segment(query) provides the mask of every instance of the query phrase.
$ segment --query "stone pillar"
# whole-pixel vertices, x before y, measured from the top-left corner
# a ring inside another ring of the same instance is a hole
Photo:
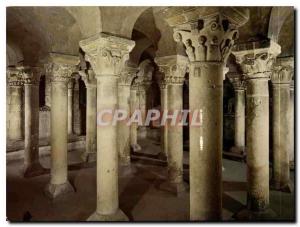
[[[22,115],[23,103],[22,105],[23,99],[23,82],[22,77],[20,73],[17,69],[13,68],[8,68],[7,71],[7,79],[9,87],[9,112],[8,119],[9,117],[8,135],[8,139],[11,140],[22,140],[23,138],[23,124]]]
[[[166,114],[170,115],[176,113],[182,114],[183,104],[182,95],[183,91],[182,88],[185,74],[187,69],[188,61],[187,57],[178,55],[173,56],[169,56],[157,58],[155,60],[158,65],[160,69],[164,74],[164,79],[168,87],[167,92],[167,110]],[[185,186],[183,180],[183,129],[182,125],[179,120],[176,122],[174,126],[171,121],[167,121],[165,125],[167,132],[167,145],[168,173],[168,181],[166,185],[162,185],[162,187],[178,195],[185,190]],[[179,119],[179,114],[177,119]]]
[[[79,83],[80,77],[78,74],[74,77],[74,86],[73,103],[73,107],[74,125],[74,131],[76,135],[81,135],[82,133],[82,123],[80,105],[80,87]]]
[[[291,81],[290,90],[290,116],[289,121],[290,119],[290,131],[289,129],[290,135],[290,146],[291,144],[290,151],[290,168],[293,169],[294,169],[294,156],[295,158],[294,151],[295,153],[294,148],[294,80]]]
[[[160,88],[161,96],[161,114],[169,112],[168,111],[168,86],[165,80],[161,80],[159,84]],[[166,160],[167,158],[168,150],[167,152],[168,142],[168,131],[165,125],[161,125],[161,151],[162,149],[160,156],[161,158]]]
[[[137,70],[137,69],[128,66],[127,65],[122,72],[118,82],[118,108],[123,111],[125,111],[128,115],[130,112],[130,89],[133,78],[136,76]],[[120,160],[119,160],[122,165],[129,165],[130,163],[130,128],[127,124],[127,119],[123,120],[118,122],[118,151]]]
[[[235,128],[235,140],[234,138],[235,143],[234,148],[233,146],[230,151],[240,153],[244,153],[245,149],[245,90],[244,81],[242,77],[242,75],[235,73],[231,73],[227,75],[229,79],[233,85],[235,93]]]
[[[79,72],[85,83],[86,89],[86,101],[87,99],[86,108],[86,149],[83,153],[81,157],[84,162],[91,162],[96,161],[97,141],[97,82],[93,70],[88,70],[88,72],[81,71]]]
[[[275,189],[280,190],[286,192],[291,192],[292,188],[291,187],[290,179],[289,156],[291,144],[287,141],[290,141],[290,131],[292,130],[290,127],[290,84],[292,79],[293,71],[293,63],[294,63],[292,58],[278,58],[271,77],[273,94],[273,173],[272,182],[274,185]]]
[[[130,93],[130,113],[133,114],[134,112],[135,111],[139,109],[138,99],[137,95],[138,85],[137,78],[135,78],[131,86]],[[136,152],[142,149],[138,143],[137,136],[138,123],[135,122],[130,125],[130,141],[131,149],[135,152]]]
[[[46,69],[45,84],[45,105],[47,110],[50,110],[51,104],[51,79],[51,75],[49,75],[49,71],[46,65]]]
[[[220,220],[222,217],[222,148],[223,120],[223,91],[224,65],[239,34],[237,28],[245,23],[249,17],[249,12],[245,9],[228,7],[224,8],[210,7],[206,7],[203,12],[196,7],[191,9],[182,8],[179,14],[171,9],[165,9],[170,12],[165,14],[165,19],[170,26],[174,27],[174,38],[177,43],[184,43],[185,47],[185,53],[188,57],[190,62],[189,68],[189,94],[190,116],[195,116],[199,124],[190,123],[190,220]],[[188,18],[194,18],[189,21]],[[201,20],[202,24],[197,22]]]
[[[118,97],[117,82],[124,64],[129,57],[129,53],[134,46],[134,41],[105,34],[106,33],[100,33],[85,40],[80,41],[80,46],[86,54],[86,59],[90,62],[97,79],[97,110],[98,114],[97,119],[98,124],[97,131],[97,206],[96,211],[87,219],[90,221],[123,221],[128,220],[127,216],[119,209],[118,190],[118,161],[117,138],[117,126],[112,124],[111,119],[111,115],[107,113],[101,116],[102,111],[107,110],[114,112],[118,105],[117,101]],[[99,125],[100,121],[104,124]]]
[[[70,80],[68,84],[68,135],[72,135],[73,133],[73,93],[74,81],[72,80]]]
[[[71,77],[71,74],[75,71],[75,67],[79,62],[78,58],[73,56],[58,54],[50,54],[51,64],[50,62],[51,80],[51,176],[50,183],[45,187],[45,192],[47,196],[53,199],[65,193],[73,192],[74,190],[68,179],[68,163],[67,154],[68,150],[67,143],[68,132],[67,128],[68,122],[68,83]]]
[[[41,73],[41,69],[37,67],[19,67],[23,74],[25,93],[25,134],[24,165],[24,177],[30,177],[37,176],[43,173],[44,170],[39,161],[39,84]]]
[[[269,43],[261,44],[257,42],[250,43],[247,45],[237,46],[233,53],[235,55],[237,63],[239,63],[245,75],[246,85],[246,102],[247,120],[246,124],[247,132],[246,140],[247,148],[247,175],[248,193],[247,206],[248,210],[244,210],[237,214],[237,219],[247,219],[256,220],[272,218],[275,214],[269,207],[269,100],[268,81],[270,78],[271,72],[271,68],[276,57],[280,52],[281,47],[272,41],[269,41]]]

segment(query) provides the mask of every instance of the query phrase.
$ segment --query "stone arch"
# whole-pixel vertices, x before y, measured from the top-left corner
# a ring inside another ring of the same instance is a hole
[[[22,51],[21,50],[18,46],[13,43],[8,41],[6,44],[6,66],[9,66],[16,65],[24,60]]]

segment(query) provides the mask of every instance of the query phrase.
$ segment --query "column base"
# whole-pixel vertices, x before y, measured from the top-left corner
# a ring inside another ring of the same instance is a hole
[[[175,183],[168,181],[163,183],[158,187],[161,189],[161,190],[169,192],[177,196],[178,197],[184,193],[187,189],[188,188],[187,184],[183,181],[179,183]]]
[[[165,161],[167,161],[167,157],[165,153],[164,152],[160,152],[158,155],[158,159]]]
[[[51,199],[54,199],[62,195],[70,193],[75,192],[75,191],[72,185],[71,185],[68,180],[66,183],[62,184],[53,184],[49,183],[45,188],[45,195]]]
[[[270,189],[273,190],[289,193],[292,193],[293,189],[292,184],[289,180],[289,182],[285,184],[281,184],[276,182],[273,181],[275,180],[271,180],[270,185]]]
[[[25,178],[29,178],[42,175],[42,174],[46,173],[46,169],[38,162],[39,163],[35,163],[28,166],[24,168],[24,176]]]
[[[246,209],[244,209],[239,212],[233,216],[233,218],[239,221],[273,221],[277,216],[275,212],[271,209],[269,208],[263,211],[253,211]]]
[[[135,144],[131,145],[131,148],[133,152],[137,152],[141,150],[141,146],[138,144]]]
[[[97,153],[95,152],[83,152],[81,156],[82,161],[85,162],[89,163],[94,162],[96,162],[97,158]]]
[[[122,222],[129,221],[129,219],[121,209],[118,209],[116,213],[107,215],[103,215],[96,212],[93,213],[87,220],[87,221],[96,222],[108,221],[108,222],[112,221],[113,222]]]

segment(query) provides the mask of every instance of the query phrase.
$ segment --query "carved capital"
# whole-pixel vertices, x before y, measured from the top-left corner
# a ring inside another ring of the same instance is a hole
[[[242,75],[238,73],[228,73],[227,76],[229,80],[232,84],[235,90],[245,90],[245,81]]]
[[[39,85],[40,78],[42,73],[42,68],[38,67],[27,67],[21,66],[16,68],[21,72],[21,74],[25,85]]]
[[[129,52],[134,48],[135,42],[131,40],[110,35],[103,33],[99,33],[89,38],[81,41],[79,43],[80,46],[86,54],[85,56],[87,61],[89,61],[96,75],[97,76],[106,75],[110,75],[119,76],[123,67],[124,67],[126,62],[129,58]]]
[[[50,76],[50,81],[53,82],[63,82],[68,83],[71,77],[72,73],[78,71],[79,57],[75,56],[61,54],[51,53],[49,55],[49,63],[45,65],[46,74]]]
[[[9,86],[14,86],[18,87],[19,85],[19,87],[23,86],[24,82],[22,75],[22,72],[16,68],[14,67],[8,67],[6,73],[7,78],[7,82]]]
[[[127,66],[122,70],[122,71],[121,75],[119,79],[118,84],[121,86],[130,86],[133,80],[137,75],[138,69],[133,67]]]
[[[282,84],[290,86],[294,73],[294,59],[292,58],[278,58],[275,65],[274,66],[271,76],[271,80],[273,85],[278,85]]]
[[[198,61],[207,62],[205,61],[214,62],[226,62],[233,46],[239,35],[237,28],[247,22],[249,18],[249,13],[247,9],[235,7],[172,7],[166,9],[163,15],[168,24],[174,28],[174,39],[177,43],[177,53],[181,54],[182,49],[179,43],[184,43],[186,54],[191,62]]]
[[[236,45],[232,53],[236,56],[236,62],[240,65],[242,70],[245,75],[246,73],[246,79],[266,78],[270,77],[273,65],[277,56],[281,53],[281,47],[273,41],[269,40],[265,42],[253,42],[245,44]]]
[[[97,82],[95,74],[93,70],[91,69],[87,70],[82,70],[78,71],[78,73],[81,77],[85,84],[87,88],[91,86],[92,87],[96,86]]]
[[[173,84],[183,84],[185,75],[188,69],[188,66],[189,62],[187,57],[179,55],[173,55],[171,56],[162,57],[158,58],[155,58],[155,61],[159,67],[159,69],[163,74],[161,81],[165,81],[162,83]]]
[[[144,86],[150,86],[152,82],[152,78],[154,69],[152,62],[148,59],[140,63],[139,66],[137,75],[140,79],[141,77],[142,84],[144,84]]]

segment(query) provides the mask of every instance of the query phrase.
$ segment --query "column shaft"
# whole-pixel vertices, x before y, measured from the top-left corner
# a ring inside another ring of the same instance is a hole
[[[131,89],[130,92],[130,112],[132,115],[134,111],[138,109],[137,96],[137,90],[135,89]],[[130,143],[133,148],[138,144],[137,141],[137,130],[138,124],[136,123],[132,123],[130,126]]]
[[[290,100],[289,98],[290,105],[290,109],[289,114],[290,112],[289,122],[290,120],[289,127],[290,127],[288,131],[289,131],[290,145],[290,150],[289,159],[291,164],[294,165],[294,88],[293,86],[290,90]]]
[[[23,135],[22,128],[23,130],[22,123],[22,112],[23,104],[22,106],[23,94],[22,96],[23,91],[23,87],[21,86],[10,86],[10,90],[9,113],[9,121],[8,138],[12,140],[19,140],[23,139]]]
[[[273,178],[276,189],[280,189],[284,190],[289,188],[290,173],[289,164],[289,154],[290,144],[286,141],[289,141],[289,123],[290,114],[289,116],[290,106],[290,101],[289,103],[290,95],[290,84],[273,84],[273,166]]]
[[[118,121],[118,149],[119,153],[120,161],[122,164],[126,165],[130,164],[130,127],[126,125],[127,121],[127,118],[126,120]],[[130,101],[129,103],[130,95],[130,84],[128,85],[119,85],[118,88],[118,106],[120,110],[124,111],[128,114],[130,111]]]
[[[267,209],[269,205],[269,102],[268,79],[264,78],[259,79],[249,79],[247,82],[247,89],[246,94],[247,102],[247,134],[246,138],[247,148],[247,172],[248,194],[248,208],[253,211],[263,211]]]
[[[245,91],[243,90],[236,90],[235,93],[235,147],[239,149],[240,151],[243,150],[244,150],[245,144]]]
[[[68,85],[68,135],[72,135],[73,133],[73,81],[70,81]]]
[[[223,64],[210,62],[192,62],[189,86],[190,92],[189,101],[191,116],[195,111],[199,111],[200,115],[197,120],[200,121],[200,126],[190,124],[190,220],[217,220],[221,219],[222,209],[222,149],[223,101]]]
[[[161,146],[162,154],[165,156],[167,156],[168,138],[168,131],[164,124],[163,126],[162,124],[161,129]],[[161,93],[161,114],[162,116],[163,112],[167,112],[168,110],[168,92],[167,85],[164,85],[166,86],[160,89]]]

